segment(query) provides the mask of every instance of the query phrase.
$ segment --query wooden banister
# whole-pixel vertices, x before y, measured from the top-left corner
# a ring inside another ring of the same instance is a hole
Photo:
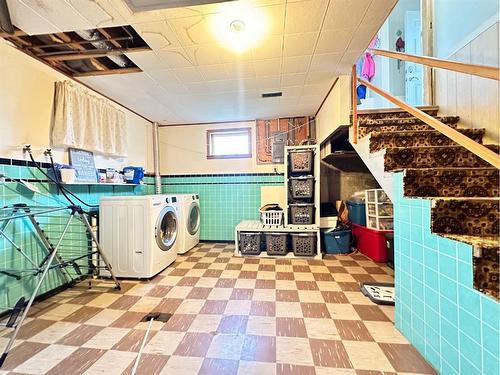
[[[499,67],[464,63],[432,57],[414,55],[400,52],[377,49],[368,49],[367,51],[373,54],[421,64],[431,67],[454,71],[496,80],[500,80],[500,71]]]
[[[357,142],[358,134],[358,130],[357,107],[357,90],[356,92],[357,84],[357,78],[356,65],[353,65],[351,75],[351,103],[352,111],[353,137],[353,143],[356,144]]]
[[[483,145],[476,142],[463,134],[441,122],[435,118],[397,98],[367,81],[360,78],[356,78],[359,82],[399,107],[406,111],[449,138],[453,141],[462,146],[490,164],[500,170],[500,156]]]

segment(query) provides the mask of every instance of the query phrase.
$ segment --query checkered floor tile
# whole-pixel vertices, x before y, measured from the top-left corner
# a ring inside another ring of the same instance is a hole
[[[0,374],[130,374],[147,326],[141,319],[147,312],[156,311],[173,314],[167,323],[154,322],[139,365],[139,374],[218,374],[263,374],[434,374],[433,370],[393,326],[394,307],[375,305],[360,293],[358,283],[364,281],[392,282],[392,269],[373,262],[362,255],[330,256],[323,260],[242,258],[233,256],[234,245],[206,243],[198,246],[150,281],[123,281],[121,291],[114,291],[109,281],[95,281],[92,290],[84,283],[37,304],[23,329]],[[4,345],[11,331],[3,329],[0,333],[0,345]]]

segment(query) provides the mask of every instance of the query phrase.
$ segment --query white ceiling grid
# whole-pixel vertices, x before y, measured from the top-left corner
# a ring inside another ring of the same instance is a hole
[[[241,53],[234,52],[221,45],[212,31],[212,20],[234,2],[134,13],[130,11],[124,0],[7,0],[14,24],[29,34],[37,34],[131,24],[153,50],[126,54],[144,71],[140,73],[80,78],[83,82],[150,119],[164,124],[227,121],[314,114],[338,75],[349,73],[351,66],[366,47],[393,7],[397,0],[250,0],[243,2],[259,9],[268,19],[265,37],[259,45]],[[283,96],[279,98],[261,98],[261,93],[282,90]]]

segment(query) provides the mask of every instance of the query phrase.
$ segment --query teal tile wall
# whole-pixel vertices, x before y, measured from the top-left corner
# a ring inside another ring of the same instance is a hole
[[[430,231],[430,217],[431,201],[422,199],[408,199],[403,197],[403,173],[396,173],[394,177],[393,193],[394,213],[395,245],[396,326],[420,352],[441,374],[496,375],[500,373],[500,306],[497,301],[473,289],[472,246],[437,236]]]
[[[168,194],[196,193],[200,196],[201,223],[200,238],[204,240],[234,241],[234,228],[241,220],[258,220],[261,201],[261,195],[260,190],[262,186],[282,186],[284,182],[284,176],[279,174],[256,174],[215,175],[162,176],[162,192]]]
[[[5,165],[0,165],[0,172],[7,178],[7,182],[0,184],[0,203],[2,207],[18,203],[25,203],[31,206],[68,206],[68,202],[57,190],[53,184],[49,184],[41,172],[35,168],[25,166]],[[67,187],[81,199],[90,204],[98,204],[100,197],[104,195],[115,195],[150,194],[154,193],[153,177],[145,177],[145,185],[135,187],[131,186],[106,186],[78,185]],[[22,276],[19,280],[0,272],[0,312],[11,308],[21,296],[28,298],[38,279],[32,272],[19,273],[12,272]],[[42,245],[33,235],[33,228],[27,219],[16,219],[5,229],[5,234],[24,249],[28,255],[37,264],[42,261],[45,251]],[[70,227],[67,237],[62,243],[61,251],[66,259],[75,255],[83,254],[88,243],[87,235],[82,223],[75,220]],[[17,270],[33,268],[30,264],[9,242],[5,237],[0,236],[0,270]],[[36,217],[53,243],[58,237],[69,215],[65,212]],[[42,286],[41,293],[48,292],[64,283],[64,279],[60,271],[55,269],[50,271],[46,280]],[[8,180],[21,178],[31,181],[39,189],[41,193],[34,193],[18,182]],[[84,273],[87,269],[87,263],[84,259],[78,262],[83,268]],[[72,276],[77,275],[71,266],[68,271]],[[0,222],[1,229],[5,222]]]

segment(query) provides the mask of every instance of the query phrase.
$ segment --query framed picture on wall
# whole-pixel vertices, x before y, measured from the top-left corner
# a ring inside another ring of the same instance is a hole
[[[95,164],[94,156],[92,152],[86,150],[74,148],[68,148],[69,158],[69,163],[75,170],[75,182],[86,183],[97,183],[97,174]]]

